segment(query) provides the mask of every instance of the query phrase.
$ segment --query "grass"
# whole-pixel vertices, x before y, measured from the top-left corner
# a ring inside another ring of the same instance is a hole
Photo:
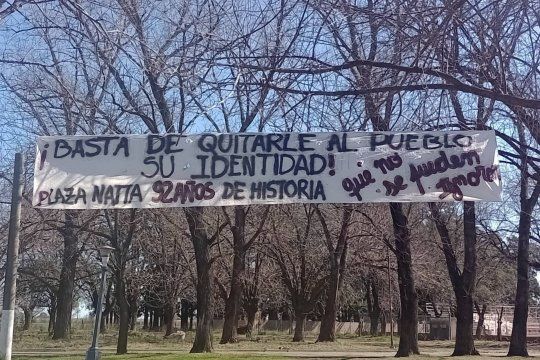
[[[214,354],[189,354],[194,333],[188,331],[185,341],[181,342],[177,339],[164,339],[162,332],[135,331],[130,333],[128,344],[129,354],[119,356],[114,354],[116,349],[116,331],[112,329],[100,337],[100,346],[103,352],[102,359],[118,360],[145,359],[167,360],[198,359],[218,359],[222,360],[239,359],[271,360],[296,358],[313,359],[350,359],[369,358],[392,359],[396,351],[389,348],[390,340],[388,336],[376,337],[348,335],[340,335],[335,343],[316,343],[315,335],[307,334],[305,343],[291,343],[292,336],[286,332],[266,332],[251,340],[241,337],[239,343],[222,345],[218,343],[220,333],[214,332]],[[36,324],[32,330],[24,332],[16,331],[14,338],[14,360],[33,360],[38,359],[63,360],[82,359],[91,341],[91,329],[89,324],[78,324],[69,341],[51,341],[44,325]],[[421,341],[420,348],[422,355],[411,357],[416,360],[448,359],[453,347],[453,341]],[[508,344],[504,342],[477,341],[476,344],[483,357],[461,357],[458,359],[500,359],[505,355]],[[530,349],[533,355],[540,354],[540,345],[531,344]],[[393,340],[398,344],[398,337]]]
[[[285,357],[247,354],[248,355],[238,354],[221,354],[217,353],[205,354],[174,354],[152,353],[148,353],[146,354],[132,354],[122,355],[104,354],[102,357],[103,360],[142,360],[146,359],[157,360],[172,360],[205,359],[211,359],[230,360],[243,359],[278,360],[289,359]],[[59,355],[48,356],[46,355],[41,355],[37,356],[14,356],[13,359],[18,360],[36,360],[39,356],[39,359],[56,360],[81,360],[81,355],[74,356],[70,355],[63,356]]]

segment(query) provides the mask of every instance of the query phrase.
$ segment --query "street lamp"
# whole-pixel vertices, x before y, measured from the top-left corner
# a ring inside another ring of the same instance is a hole
[[[97,343],[97,339],[99,332],[100,325],[102,312],[102,306],[104,299],[104,291],[106,283],[107,269],[107,265],[109,258],[110,254],[115,248],[108,246],[103,246],[99,248],[99,253],[101,260],[101,282],[99,295],[99,299],[97,303],[96,310],[95,323],[93,335],[92,344],[88,350],[86,354],[86,360],[100,360],[100,352]]]
[[[388,285],[389,307],[390,329],[390,348],[394,350],[394,326],[393,322],[392,295],[392,286],[390,268],[390,259],[389,250],[387,247],[387,267]]]

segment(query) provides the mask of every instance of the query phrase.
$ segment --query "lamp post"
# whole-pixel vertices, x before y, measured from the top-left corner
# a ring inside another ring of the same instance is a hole
[[[86,354],[86,360],[97,360],[101,358],[99,349],[97,343],[102,313],[102,306],[104,298],[104,291],[106,283],[107,269],[107,265],[109,258],[110,253],[115,249],[109,246],[103,246],[99,249],[99,253],[101,258],[101,282],[99,295],[99,299],[97,303],[96,310],[95,323],[93,335],[92,344],[88,350]]]
[[[394,349],[394,338],[393,340],[394,333],[393,314],[392,301],[392,285],[391,281],[390,264],[390,257],[388,247],[387,250],[387,266],[388,286],[389,306],[390,328],[390,348]]]

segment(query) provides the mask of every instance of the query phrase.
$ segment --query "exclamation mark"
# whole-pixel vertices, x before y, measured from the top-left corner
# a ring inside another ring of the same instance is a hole
[[[330,169],[329,173],[331,177],[335,175],[335,158],[334,154],[329,154],[328,157],[328,166]]]
[[[49,146],[49,144],[45,144],[44,147],[46,149],[41,152],[40,161],[39,170],[42,170],[44,165],[44,163],[46,159],[47,154],[47,150],[46,150]]]

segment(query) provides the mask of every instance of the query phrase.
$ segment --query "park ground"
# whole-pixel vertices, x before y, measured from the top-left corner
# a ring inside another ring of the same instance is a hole
[[[214,348],[215,352],[211,354],[189,354],[193,332],[188,332],[184,343],[177,339],[164,339],[161,332],[137,331],[130,333],[128,349],[130,353],[120,356],[115,355],[116,335],[113,328],[101,338],[103,360],[130,360],[134,359],[163,360],[198,359],[218,359],[222,360],[243,359],[275,360],[280,359],[392,359],[395,353],[390,347],[390,336],[378,337],[345,335],[339,336],[335,343],[315,343],[315,335],[308,335],[304,343],[291,343],[292,336],[285,332],[269,332],[259,335],[252,340],[242,338],[238,343],[222,345],[218,343],[220,334],[216,332],[214,336],[215,343]],[[69,341],[51,341],[42,327],[23,332],[17,331],[14,338],[14,360],[33,360],[37,359],[60,360],[84,359],[84,354],[90,343],[92,332],[88,329],[81,329],[74,331]],[[420,348],[422,355],[411,357],[418,360],[448,358],[452,352],[453,341],[420,341]],[[458,359],[500,359],[505,356],[508,346],[508,342],[478,341],[477,345],[482,357],[461,357]],[[540,357],[540,344],[530,344],[530,355]],[[398,339],[394,338],[397,346]]]

